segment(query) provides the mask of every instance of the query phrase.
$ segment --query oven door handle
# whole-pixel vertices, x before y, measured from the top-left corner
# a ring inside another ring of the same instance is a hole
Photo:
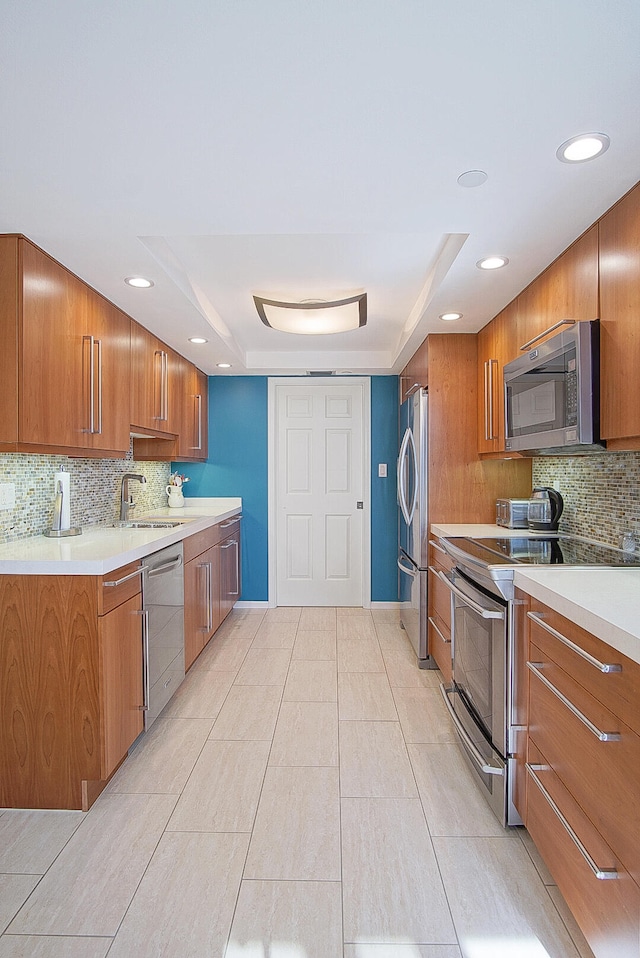
[[[433,570],[450,591],[471,608],[484,619],[494,619],[505,620],[505,611],[500,611],[487,609],[469,597],[465,592],[461,590],[440,570]]]
[[[489,775],[504,776],[504,768],[493,766],[487,763],[457,716],[448,699],[447,690],[443,684],[440,684],[440,689],[446,707],[450,717],[456,729],[462,740],[464,746],[471,758],[477,766],[479,770]]]

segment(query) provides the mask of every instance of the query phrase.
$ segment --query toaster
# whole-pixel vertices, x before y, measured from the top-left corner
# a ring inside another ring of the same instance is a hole
[[[508,528],[528,528],[528,511],[529,499],[520,499],[502,498],[496,500],[496,524]]]

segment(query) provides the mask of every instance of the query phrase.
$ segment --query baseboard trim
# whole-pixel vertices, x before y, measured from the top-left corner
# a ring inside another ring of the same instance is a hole
[[[399,610],[400,606],[400,603],[396,601],[391,602],[387,602],[381,601],[380,602],[372,601],[370,604],[370,608],[373,610]]]
[[[269,609],[269,601],[239,601],[235,603],[234,608],[239,609]]]

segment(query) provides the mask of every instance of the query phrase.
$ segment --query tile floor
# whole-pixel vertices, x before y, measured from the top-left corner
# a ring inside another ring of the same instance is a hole
[[[586,958],[591,954],[523,829],[503,831],[490,813],[461,760],[438,689],[439,673],[419,670],[395,612],[354,609],[282,609],[232,612],[150,732],[140,741],[89,813],[4,810],[0,817],[0,958],[279,958]]]

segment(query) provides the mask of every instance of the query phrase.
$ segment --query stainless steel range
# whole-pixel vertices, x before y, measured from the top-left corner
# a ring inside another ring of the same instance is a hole
[[[485,538],[442,538],[441,545],[454,560],[455,566],[450,574],[437,573],[452,595],[452,641],[453,681],[451,686],[440,686],[444,699],[457,731],[462,750],[496,816],[504,826],[522,824],[513,802],[516,739],[521,729],[516,723],[514,706],[515,644],[513,631],[514,571],[521,566],[606,567],[640,566],[640,553],[627,553],[573,536],[529,536]]]

